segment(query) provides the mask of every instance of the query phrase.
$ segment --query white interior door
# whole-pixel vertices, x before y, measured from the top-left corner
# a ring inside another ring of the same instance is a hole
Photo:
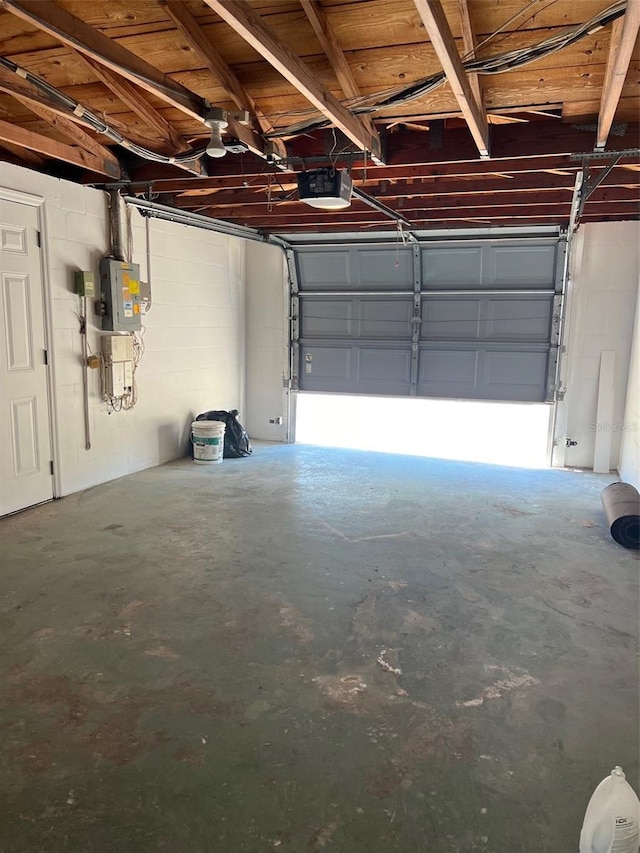
[[[39,241],[37,209],[26,205],[0,199],[0,516],[51,499],[53,494],[44,311],[43,285]]]

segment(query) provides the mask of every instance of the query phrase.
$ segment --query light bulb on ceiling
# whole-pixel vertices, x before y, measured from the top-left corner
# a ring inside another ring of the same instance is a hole
[[[203,121],[211,129],[211,137],[206,149],[206,153],[213,158],[220,158],[225,156],[227,152],[222,140],[221,131],[228,127],[227,115],[226,111],[220,108],[212,108]]]

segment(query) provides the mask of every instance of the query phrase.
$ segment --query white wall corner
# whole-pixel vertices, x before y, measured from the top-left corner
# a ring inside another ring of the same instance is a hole
[[[622,427],[620,459],[618,469],[622,481],[630,483],[640,490],[640,281],[636,301],[635,317],[628,384],[626,394],[624,418]]]

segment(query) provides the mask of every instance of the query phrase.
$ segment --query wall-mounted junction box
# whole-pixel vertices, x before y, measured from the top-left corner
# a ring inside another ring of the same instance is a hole
[[[133,368],[134,360],[133,339],[132,335],[104,335],[102,339],[102,355],[104,367],[103,373],[104,379],[104,394],[108,397],[121,397],[131,393],[133,382]]]
[[[103,258],[100,262],[100,281],[102,298],[105,312],[102,318],[102,328],[111,331],[136,331],[141,329],[141,315],[140,268],[138,264],[127,263],[110,258]]]
[[[93,297],[96,295],[95,282],[95,277],[93,271],[83,271],[77,270],[74,275],[74,282],[75,292],[82,297]]]

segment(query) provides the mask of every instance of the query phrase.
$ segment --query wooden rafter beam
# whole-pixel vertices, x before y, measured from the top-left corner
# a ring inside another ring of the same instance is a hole
[[[0,119],[0,142],[6,142],[33,151],[46,157],[60,160],[85,169],[105,175],[112,179],[120,180],[122,176],[120,168],[116,169],[111,161],[106,161],[101,157],[82,148],[68,145],[7,122]]]
[[[469,6],[469,0],[458,0],[461,21],[462,35],[465,55],[471,59],[475,58],[476,42],[475,34]],[[476,100],[479,105],[483,105],[482,87],[478,73],[469,73],[468,76],[470,86]]]
[[[318,82],[317,77],[263,21],[261,17],[246,3],[235,0],[204,0],[208,5],[302,94],[317,109],[361,149],[370,151],[375,162],[381,163],[381,145],[379,135],[352,113]]]
[[[273,130],[273,126],[256,103],[254,99],[241,82],[181,0],[164,0],[163,5],[166,12],[177,28],[213,74],[226,90],[238,108],[249,111],[263,133],[268,133]],[[282,158],[286,157],[286,148],[282,140],[275,140],[271,143],[275,146],[277,155]]]
[[[201,121],[207,108],[204,99],[179,84],[121,45],[51,2],[39,2],[35,0],[0,0],[0,6],[25,21],[70,47],[92,58],[192,117]]]
[[[359,97],[361,93],[329,21],[318,0],[299,0],[325,54],[327,55],[342,89],[347,98],[354,98]]]
[[[121,171],[120,162],[113,152],[93,138],[74,122],[45,106],[36,103],[24,97],[14,94],[13,97],[72,142],[101,159],[106,163],[111,163],[114,174]]]
[[[238,210],[230,211],[219,211],[216,207],[205,208],[214,218],[262,229],[277,226],[281,228],[295,223],[320,222],[329,224],[337,219],[343,223],[356,222],[381,218],[381,221],[388,221],[388,217],[383,214],[365,207],[359,210],[351,208],[338,216],[334,213],[320,212],[310,207],[293,211],[282,209],[275,203],[272,211],[267,212],[266,207],[262,212]],[[441,205],[410,209],[404,209],[400,212],[409,217],[412,223],[445,216],[452,218],[468,216],[484,216],[488,219],[498,216],[528,214],[555,215],[560,220],[568,220],[571,212],[571,199],[562,202],[537,204],[531,201],[512,205],[487,204]],[[626,213],[632,218],[638,215],[633,212],[634,202],[612,200],[597,202],[590,208],[591,212],[599,212],[603,214]]]
[[[47,121],[52,125],[51,115],[56,116],[58,121],[57,128],[66,135],[70,137],[72,125],[74,129],[71,139],[81,145],[80,138],[90,139],[92,143],[97,144],[93,138],[84,134],[80,127],[91,127],[81,112],[75,113],[63,108],[52,95],[40,89],[31,82],[17,74],[9,72],[6,68],[0,67],[0,91],[11,95]],[[196,161],[190,161],[183,164],[175,164],[187,172],[200,177],[204,172],[200,162]],[[109,152],[117,164],[117,158]],[[44,112],[39,112],[37,108],[41,108]],[[63,131],[65,126],[69,132]],[[127,82],[121,79],[122,84]]]
[[[551,207],[571,207],[572,197],[571,192],[551,191],[539,193],[515,190],[504,193],[481,193],[458,196],[454,195],[400,198],[372,193],[373,197],[413,220],[420,211],[442,209],[507,207],[539,204]],[[180,209],[194,210],[205,207],[217,210],[216,215],[223,218],[261,218],[267,216],[271,207],[274,214],[285,215],[293,217],[311,215],[312,209],[296,198],[284,200],[272,194],[270,201],[264,192],[261,197],[251,201],[239,197],[235,206],[206,197],[201,199],[186,197],[173,198],[171,205]],[[628,204],[630,214],[640,201],[639,188],[604,187],[597,190],[586,204]],[[360,207],[355,198],[350,209],[352,212]]]
[[[329,20],[320,5],[319,0],[300,0],[303,9],[314,31],[323,50],[330,62],[339,83],[344,93],[347,98],[356,98],[360,96],[361,92],[353,75],[351,69],[341,48]],[[370,117],[362,116],[361,120],[368,128],[372,134],[377,132]]]
[[[0,0],[0,9],[4,9],[72,48],[91,58],[196,120],[203,122],[209,105],[204,99],[172,79],[118,43],[51,2],[39,2],[35,0]],[[251,151],[263,157],[270,153],[262,138],[249,129],[232,120],[228,122],[231,132],[244,142]]]
[[[440,0],[413,0],[454,94],[480,153],[481,157],[489,157],[489,131],[486,113],[482,105],[474,95],[468,78],[459,55],[445,14]]]
[[[86,127],[90,126],[85,118],[70,112],[62,107],[53,96],[38,88],[30,81],[15,73],[11,73],[8,69],[0,66],[0,91],[8,94],[28,103],[29,109],[33,103],[45,107],[79,125]]]
[[[613,22],[608,56],[600,104],[595,150],[603,150],[606,144],[632,57],[633,51],[640,27],[640,0],[628,0],[625,14]]]
[[[575,152],[587,151],[593,146],[594,132],[555,122],[536,123],[535,137],[531,132],[531,125],[519,124],[493,127],[492,160],[481,160],[466,128],[457,128],[447,132],[447,145],[442,148],[430,148],[427,133],[401,132],[392,137],[388,153],[389,165],[373,167],[358,160],[352,161],[351,174],[354,181],[405,180],[430,181],[435,185],[440,181],[481,175],[535,173],[550,169],[565,169],[575,174],[580,164],[570,156]],[[248,180],[252,185],[266,184],[270,174],[262,160],[248,156],[243,159],[242,170],[233,159],[219,161],[215,177],[191,179],[177,177],[169,179],[159,167],[143,163],[131,178],[146,185],[151,181],[155,191],[177,192],[186,189],[206,189],[243,188]],[[637,146],[640,123],[630,123],[622,136],[611,137],[611,147],[620,150],[632,149]],[[312,139],[307,139],[313,145],[307,150],[302,146],[292,154],[308,158],[318,153]],[[279,175],[280,179],[302,168],[290,159],[288,168]],[[627,155],[615,168],[634,163],[634,155]]]
[[[95,75],[108,89],[134,112],[149,128],[153,130],[163,144],[173,152],[182,152],[188,150],[190,146],[185,140],[154,107],[149,104],[142,92],[127,80],[93,58],[78,51],[73,51],[79,60],[88,66]]]
[[[43,165],[44,161],[39,155],[30,150],[16,146],[4,141],[0,146],[3,149],[8,152],[24,164],[30,166],[37,168],[41,167]]]
[[[489,224],[504,218],[539,218],[543,220],[555,219],[556,223],[568,222],[572,205],[568,202],[551,206],[544,204],[526,204],[514,206],[486,206],[482,205],[446,208],[440,207],[419,209],[408,214],[414,227],[425,227],[425,223],[446,219],[451,221],[462,220],[469,218],[484,218]],[[350,226],[358,226],[364,222],[373,222],[388,223],[389,219],[381,213],[364,207],[360,210],[351,209],[338,215],[334,212],[326,213],[307,207],[306,211],[281,215],[276,204],[273,211],[259,216],[246,215],[239,211],[235,216],[231,217],[225,213],[223,219],[262,230],[271,230],[287,231],[290,227],[339,224],[344,231]],[[625,202],[608,202],[594,205],[590,211],[604,217],[612,215],[632,217],[633,205]],[[203,208],[214,218],[221,218],[219,212],[214,208]]]

